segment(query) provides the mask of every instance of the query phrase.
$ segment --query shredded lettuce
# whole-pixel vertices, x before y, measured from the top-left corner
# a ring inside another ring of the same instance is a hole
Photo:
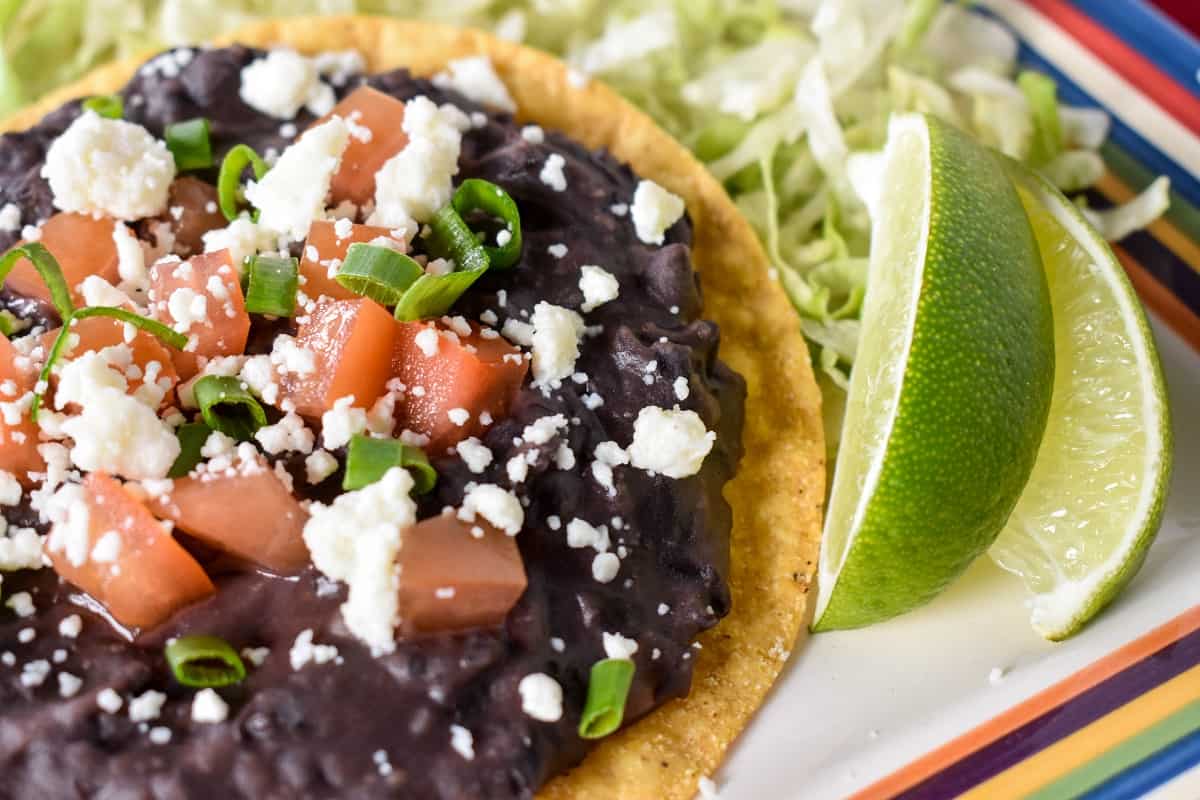
[[[919,0],[0,0],[0,114],[6,113],[100,61],[157,47],[205,40],[250,21],[273,16],[364,12],[408,16],[482,27],[560,55],[583,76],[597,76],[616,88],[692,149],[725,186],[761,236],[775,273],[797,310],[825,388],[844,386],[854,360],[870,239],[870,208],[879,194],[879,151],[891,112],[916,110],[936,115],[1008,155],[1037,168],[1062,189],[1075,194],[1095,184],[1105,169],[1097,151],[1109,132],[1109,118],[1102,110],[1065,107],[1051,78],[1030,71],[1017,75],[1018,42],[1005,26],[958,3]],[[1140,196],[1116,209],[1086,212],[1106,237],[1117,239],[1157,219],[1169,204],[1169,184],[1161,178]]]
[[[1064,140],[1059,114],[1056,83],[1048,77],[1034,71],[1024,71],[1018,77],[1017,82],[1027,101],[1033,120],[1033,140],[1029,155],[1030,162],[1036,166],[1041,166],[1057,158],[1063,150]]]
[[[1083,213],[1104,238],[1110,241],[1116,241],[1147,226],[1163,215],[1170,205],[1170,182],[1166,176],[1160,176],[1138,195],[1125,203],[1106,210],[1093,210],[1082,204]]]

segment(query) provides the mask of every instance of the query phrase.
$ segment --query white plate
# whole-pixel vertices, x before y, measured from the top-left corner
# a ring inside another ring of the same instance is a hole
[[[1200,356],[1164,325],[1153,324],[1168,381],[1175,426],[1175,471],[1162,529],[1142,571],[1115,604],[1077,636],[1059,645],[1043,640],[1030,629],[1023,586],[984,557],[960,581],[930,605],[898,619],[866,629],[815,635],[793,654],[773,692],[716,777],[722,800],[759,800],[763,798],[841,798],[860,790],[1200,603],[1200,417]],[[994,682],[994,669],[1004,670],[1004,677]]]

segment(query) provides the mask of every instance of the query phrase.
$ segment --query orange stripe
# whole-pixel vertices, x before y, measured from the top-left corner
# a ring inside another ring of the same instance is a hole
[[[1200,353],[1200,319],[1178,296],[1141,266],[1127,251],[1115,244],[1112,249],[1124,267],[1135,290],[1145,305],[1149,308],[1196,351]]]
[[[1200,246],[1165,217],[1161,217],[1147,227],[1148,232],[1199,273],[1200,271]],[[1135,196],[1135,192],[1118,177],[1108,172],[1094,186],[1113,203],[1123,203]]]
[[[909,789],[987,745],[1047,712],[1061,705],[1175,641],[1200,628],[1200,606],[1196,606],[1144,636],[1111,653],[1047,689],[900,769],[852,796],[849,800],[885,800]]]

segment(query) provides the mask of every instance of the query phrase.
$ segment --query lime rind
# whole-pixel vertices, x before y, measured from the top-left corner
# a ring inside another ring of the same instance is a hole
[[[1061,640],[1077,632],[1116,597],[1138,572],[1160,525],[1172,466],[1170,414],[1162,371],[1146,316],[1119,261],[1078,210],[1052,186],[1013,163],[1008,171],[1024,193],[1030,217],[1043,248],[1056,312],[1059,370],[1049,425],[1028,487],[990,553],[998,565],[1021,576],[1032,593],[1031,622],[1036,631],[1050,640]]]
[[[1040,255],[1021,202],[997,157],[958,131],[925,115],[904,115],[892,119],[873,239],[864,328],[851,380],[846,421],[823,537],[814,630],[860,627],[904,613],[932,599],[993,542],[1017,500],[1031,470],[1049,409],[1054,369],[1052,314]]]

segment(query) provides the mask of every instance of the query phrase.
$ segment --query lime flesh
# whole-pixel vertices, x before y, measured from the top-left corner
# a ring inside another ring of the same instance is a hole
[[[895,117],[890,127],[873,227],[870,270],[861,337],[848,394],[846,416],[822,542],[814,630],[858,627],[896,616],[931,600],[992,544],[1026,485],[1046,422],[1054,377],[1053,325],[1047,284],[1037,245],[1020,200],[998,157],[946,124],[919,114]]]
[[[1136,574],[1160,524],[1171,467],[1170,421],[1162,372],[1145,316],[1123,269],[1107,245],[1069,201],[1042,180],[1014,164],[1009,165],[1037,237],[1047,272],[1054,311],[1057,370],[1049,424],[1028,486],[989,555],[1002,567],[1021,576],[1033,595],[1031,623],[1040,634],[1054,641],[1072,635],[1114,598]]]

